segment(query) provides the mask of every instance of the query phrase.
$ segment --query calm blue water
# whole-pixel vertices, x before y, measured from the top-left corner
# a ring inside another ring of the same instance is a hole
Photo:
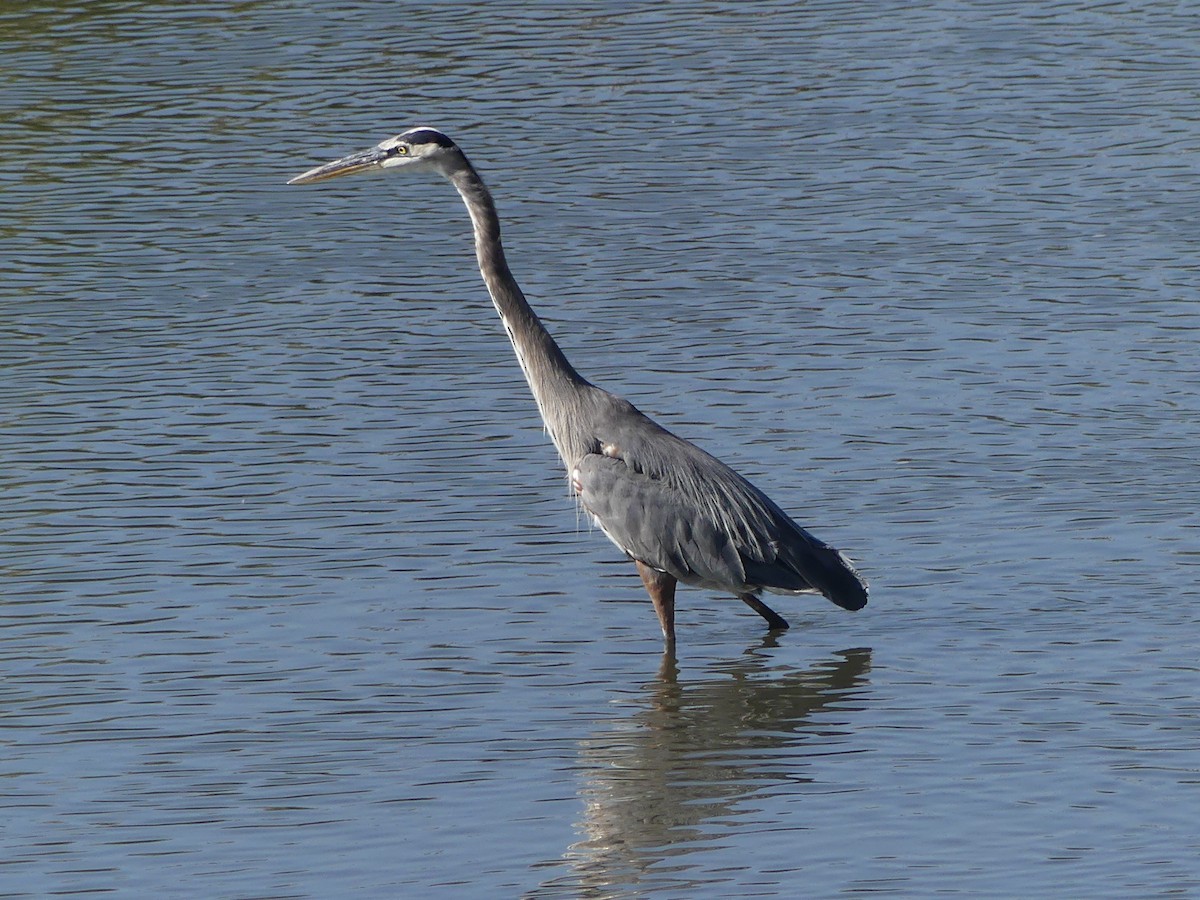
[[[1200,396],[1198,18],[1183,5],[742,3],[514,10],[495,4],[94,3],[0,4],[0,230],[5,258],[0,303],[0,896],[701,898],[890,895],[1151,897],[1200,895],[1200,611]],[[777,599],[793,630],[773,641],[742,603],[690,588],[680,592],[680,659],[663,661],[656,621],[632,566],[580,518],[478,277],[465,213],[448,185],[400,176],[290,189],[282,182],[306,168],[424,121],[455,135],[497,193],[513,268],[577,368],[741,469],[814,531],[853,555],[873,584],[872,605],[852,616],[816,599]]]

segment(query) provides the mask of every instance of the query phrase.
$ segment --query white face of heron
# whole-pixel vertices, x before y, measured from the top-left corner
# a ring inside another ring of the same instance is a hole
[[[384,154],[378,165],[384,169],[405,166],[424,168],[437,165],[451,151],[456,149],[454,143],[440,131],[427,127],[417,127],[381,142],[376,146]]]

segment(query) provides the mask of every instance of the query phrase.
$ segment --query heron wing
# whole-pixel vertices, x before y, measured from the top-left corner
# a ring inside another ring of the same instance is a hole
[[[580,498],[608,535],[627,553],[686,582],[737,592],[763,589],[787,593],[818,591],[843,608],[858,609],[867,603],[867,588],[848,558],[795,523],[783,510],[746,479],[704,450],[664,429],[621,398],[611,398],[612,412],[598,434],[600,454],[592,453],[577,466],[591,495]]]
[[[588,454],[579,461],[573,475],[582,505],[608,537],[628,555],[685,582],[729,589],[745,585],[746,575],[742,558],[729,534],[710,518],[700,512],[672,485],[631,469],[624,460],[601,454]]]

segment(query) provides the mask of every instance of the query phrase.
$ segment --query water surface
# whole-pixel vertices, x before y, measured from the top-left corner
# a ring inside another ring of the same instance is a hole
[[[1200,22],[1182,7],[1129,5],[750,3],[518,12],[489,4],[63,3],[0,6],[5,271],[0,321],[0,686],[1,895],[703,897],[809,895],[1152,896],[1200,893],[1197,528],[1200,422],[1196,72]],[[815,599],[778,600],[794,628],[773,641],[741,603],[689,588],[680,593],[680,660],[663,661],[656,623],[632,567],[580,519],[474,267],[467,218],[449,186],[403,176],[288,189],[288,176],[422,121],[445,127],[468,150],[498,196],[512,266],[577,368],[739,468],[818,534],[852,554],[872,583],[872,604],[854,616]]]

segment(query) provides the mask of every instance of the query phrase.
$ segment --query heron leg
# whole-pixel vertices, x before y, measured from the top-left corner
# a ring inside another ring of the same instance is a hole
[[[636,561],[638,571],[649,594],[658,617],[663,634],[668,646],[673,648],[675,643],[674,604],[677,579],[668,573],[661,572],[639,561]]]
[[[790,627],[787,621],[780,616],[753,594],[738,594],[739,598],[752,609],[766,620],[771,630],[784,630]]]

